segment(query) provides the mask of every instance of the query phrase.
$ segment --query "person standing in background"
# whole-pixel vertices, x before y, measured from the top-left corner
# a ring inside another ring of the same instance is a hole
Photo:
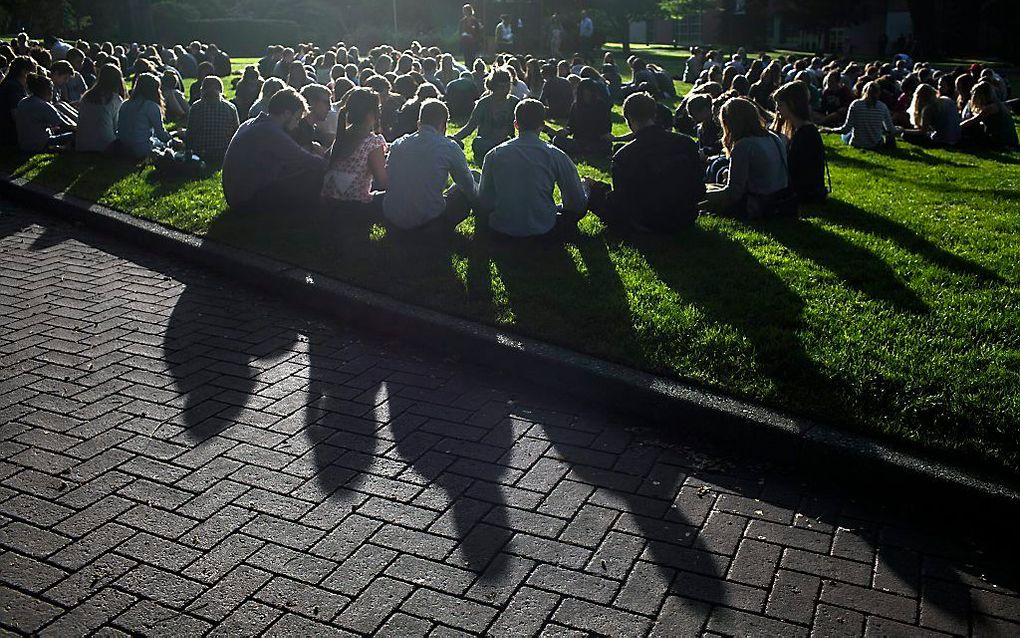
[[[594,21],[585,9],[581,14],[581,18],[579,26],[580,50],[587,62],[591,60],[592,47],[594,35]]]
[[[465,66],[470,69],[474,62],[482,45],[482,32],[483,26],[480,20],[475,16],[475,12],[471,4],[465,4],[463,7],[463,16],[460,22],[461,47],[465,62]]]

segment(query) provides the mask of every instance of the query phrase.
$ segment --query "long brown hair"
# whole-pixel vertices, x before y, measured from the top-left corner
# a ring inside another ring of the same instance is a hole
[[[124,99],[126,95],[121,69],[116,64],[107,64],[100,67],[96,83],[82,95],[82,102],[92,104],[108,104],[115,94]]]
[[[341,104],[338,114],[338,120],[336,136],[330,151],[330,165],[334,165],[352,155],[370,133],[378,133],[381,120],[380,96],[376,91],[363,87],[359,87],[348,92]],[[363,125],[368,115],[375,115],[374,129],[370,130]]]
[[[758,137],[768,135],[765,122],[757,106],[747,98],[736,97],[728,100],[721,108],[719,118],[723,131],[722,142],[728,156],[737,142],[748,137]]]
[[[143,73],[137,76],[134,88],[132,90],[129,100],[149,100],[155,102],[159,107],[161,113],[165,113],[165,108],[160,87],[160,80],[156,75],[149,73]]]
[[[781,103],[786,105],[796,118],[804,122],[811,122],[810,101],[810,90],[807,84],[799,80],[787,83],[782,86],[773,94],[777,107]],[[795,129],[793,123],[787,120],[777,113],[774,125],[774,130],[792,140]]]
[[[916,128],[920,128],[922,125],[924,112],[927,107],[935,103],[938,97],[937,93],[935,88],[928,84],[919,84],[914,92],[909,110],[911,124]]]
[[[993,85],[989,82],[982,80],[975,85],[971,92],[970,107],[972,114],[981,114],[984,109],[999,102],[998,96]]]

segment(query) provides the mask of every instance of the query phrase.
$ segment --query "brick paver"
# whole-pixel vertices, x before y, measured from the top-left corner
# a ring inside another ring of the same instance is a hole
[[[880,495],[824,486],[806,476],[732,456],[717,448],[651,430],[500,375],[349,329],[164,258],[0,201],[0,626],[9,631],[50,635],[133,632],[149,635],[457,635],[852,635],[1020,635],[1020,597],[1010,580],[1016,570],[969,534],[919,525],[905,504],[882,502]]]

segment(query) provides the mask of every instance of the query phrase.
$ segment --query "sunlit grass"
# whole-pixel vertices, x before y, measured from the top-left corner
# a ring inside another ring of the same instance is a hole
[[[289,210],[257,218],[228,214],[222,198],[218,174],[194,182],[157,175],[153,169],[77,155],[1,156],[4,168],[26,178],[176,228],[262,253],[415,303],[506,328],[632,366],[714,388],[828,422],[963,455],[995,467],[1020,467],[1020,247],[1017,208],[1020,203],[1020,154],[969,154],[904,146],[889,155],[850,150],[832,136],[827,141],[835,193],[830,204],[806,208],[803,220],[754,226],[708,216],[675,237],[621,237],[607,232],[592,216],[582,220],[580,237],[566,245],[493,242],[468,218],[448,240],[381,232],[379,225],[309,211]],[[583,175],[608,181],[608,164],[580,166]]]

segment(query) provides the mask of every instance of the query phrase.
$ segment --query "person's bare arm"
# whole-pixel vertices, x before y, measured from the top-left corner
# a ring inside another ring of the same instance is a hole
[[[386,168],[386,160],[384,148],[380,147],[372,151],[368,157],[368,166],[371,173],[372,173],[374,186],[376,190],[383,191],[387,189],[388,183],[388,174]]]

